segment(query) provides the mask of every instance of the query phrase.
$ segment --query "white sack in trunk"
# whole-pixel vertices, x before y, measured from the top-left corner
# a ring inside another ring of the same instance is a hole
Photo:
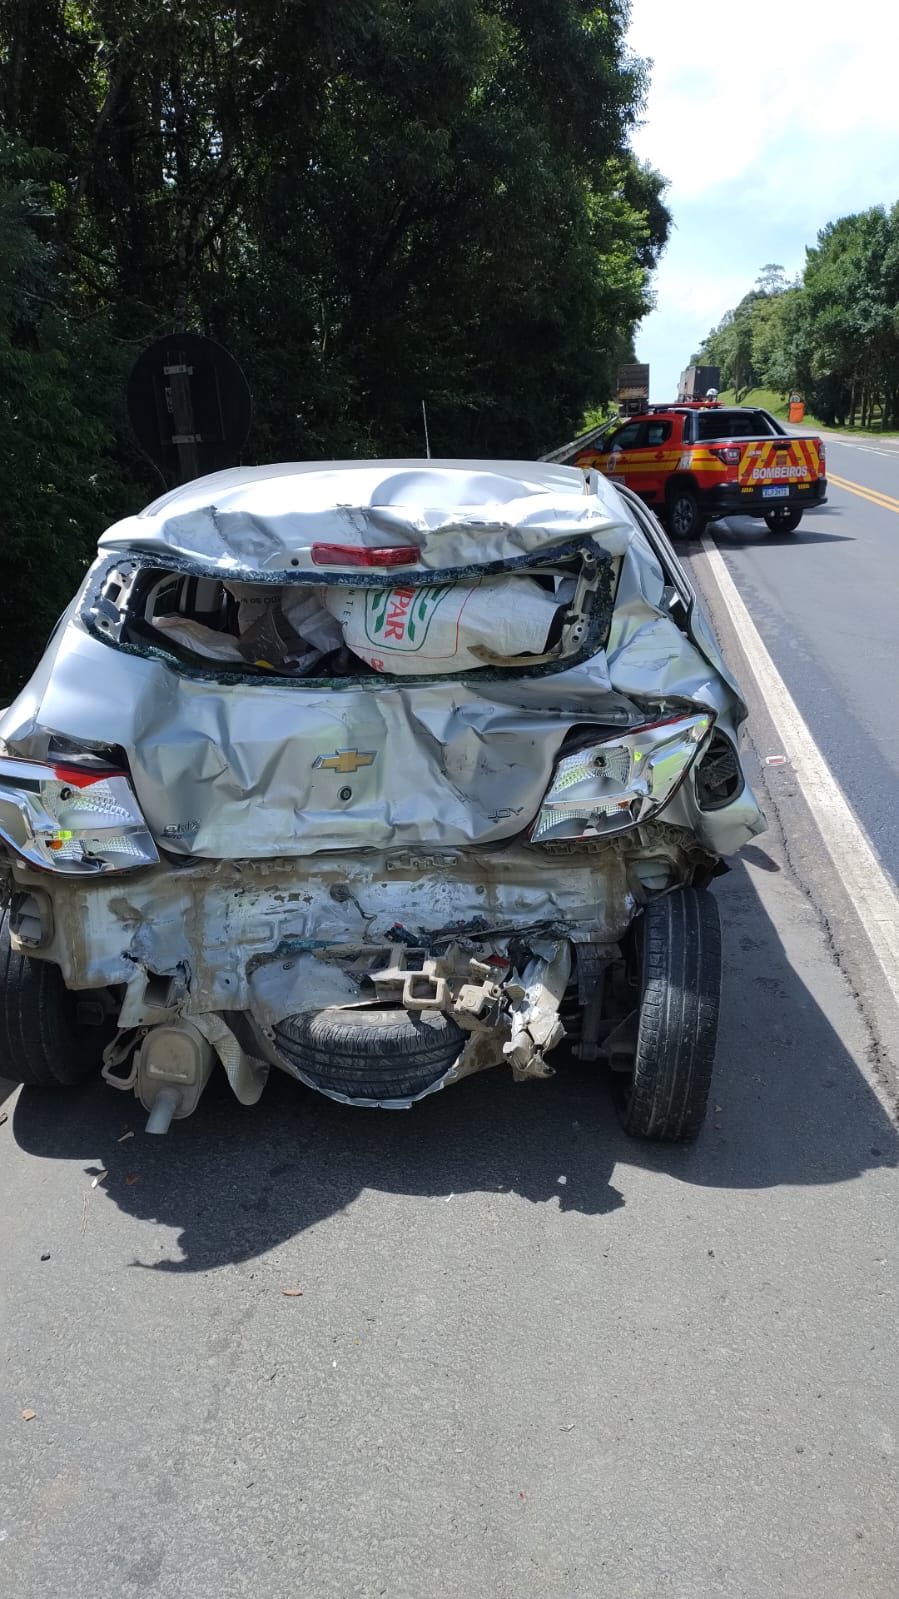
[[[546,653],[553,622],[560,608],[559,599],[530,578],[509,576],[472,583],[408,587],[399,582],[393,587],[372,589],[331,587],[320,590],[324,603],[341,626],[347,646],[375,670],[397,675],[448,673],[482,667],[496,659]]]

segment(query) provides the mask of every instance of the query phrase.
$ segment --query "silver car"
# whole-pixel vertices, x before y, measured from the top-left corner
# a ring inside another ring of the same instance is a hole
[[[593,473],[531,462],[405,461],[292,464],[234,470],[189,483],[112,528],[29,684],[0,719],[0,830],[4,895],[0,1073],[37,1087],[67,1086],[98,1070],[112,1087],[138,1095],[153,1133],[192,1113],[212,1071],[223,1070],[240,1104],[257,1101],[274,1066],[343,1104],[402,1108],[483,1068],[506,1065],[517,1080],[547,1077],[570,1051],[609,1073],[625,1128],[649,1139],[688,1140],[702,1125],[715,1051],[721,945],[712,882],[727,857],[765,827],[739,760],[739,729],[747,713],[689,582],[657,521],[636,497]]]

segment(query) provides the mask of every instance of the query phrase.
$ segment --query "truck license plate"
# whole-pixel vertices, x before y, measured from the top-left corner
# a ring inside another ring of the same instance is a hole
[[[768,486],[763,488],[762,493],[762,498],[775,498],[788,497],[790,491],[788,485],[782,486]]]

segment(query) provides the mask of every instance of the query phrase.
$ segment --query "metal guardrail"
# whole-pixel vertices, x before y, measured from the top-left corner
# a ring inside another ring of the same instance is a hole
[[[607,420],[598,426],[577,437],[557,450],[543,455],[538,459],[549,464],[563,464],[570,457],[593,444],[600,436],[621,419],[617,417]]]

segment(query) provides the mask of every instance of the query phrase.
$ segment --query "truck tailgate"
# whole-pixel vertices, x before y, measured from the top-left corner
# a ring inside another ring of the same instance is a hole
[[[764,438],[732,441],[728,449],[728,455],[736,448],[740,448],[740,460],[735,465],[734,479],[743,487],[755,487],[790,485],[801,487],[816,481],[824,472],[819,440],[813,437],[780,436],[776,438]]]

